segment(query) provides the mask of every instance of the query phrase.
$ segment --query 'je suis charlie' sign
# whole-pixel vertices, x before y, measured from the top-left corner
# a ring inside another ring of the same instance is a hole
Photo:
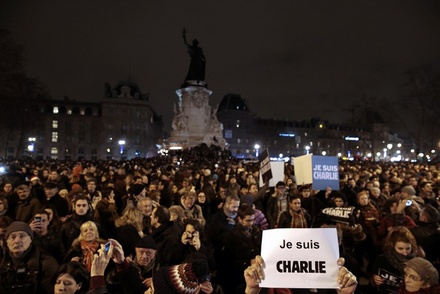
[[[339,174],[338,157],[324,156],[317,156],[310,154],[294,158],[294,162],[296,182],[298,185],[309,184],[313,184],[313,190],[325,190],[328,186],[334,190],[339,190]]]

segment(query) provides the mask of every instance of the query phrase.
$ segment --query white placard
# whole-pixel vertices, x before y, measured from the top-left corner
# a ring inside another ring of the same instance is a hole
[[[269,187],[275,187],[276,183],[279,181],[284,181],[284,162],[282,161],[272,161],[270,162],[272,173],[273,178],[269,180]],[[264,183],[260,171],[259,179],[260,187],[261,187],[266,183]]]
[[[333,289],[338,288],[337,277],[339,269],[337,262],[339,256],[339,252],[336,228],[291,229],[280,228],[263,231],[262,247],[261,254],[265,262],[265,279],[260,283],[260,287],[270,288],[323,289]]]

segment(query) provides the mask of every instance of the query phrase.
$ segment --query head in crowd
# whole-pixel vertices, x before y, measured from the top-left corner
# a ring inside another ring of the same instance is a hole
[[[90,280],[90,275],[85,265],[79,262],[70,261],[61,265],[61,266],[57,271],[53,278],[54,290],[55,294],[63,293],[68,294],[80,294],[89,292]]]
[[[6,198],[4,197],[0,197],[0,216],[5,215],[7,213],[8,207],[8,202]]]
[[[121,217],[117,219],[115,223],[116,227],[120,227],[128,224],[134,226],[138,232],[141,232],[143,228],[142,222],[143,216],[141,211],[136,207],[130,207],[124,211],[122,216]]]
[[[302,198],[306,198],[310,197],[311,193],[310,187],[308,185],[306,186],[302,186],[300,189],[300,191]]]
[[[31,245],[33,237],[33,232],[28,224],[18,221],[13,221],[7,229],[5,233],[5,237],[8,249],[11,255],[17,258],[23,255],[28,250]]]
[[[99,239],[99,232],[95,223],[91,221],[86,221],[88,222],[83,223],[80,228],[80,235],[78,238],[79,241],[93,242]]]
[[[357,203],[361,206],[365,206],[369,205],[369,195],[367,191],[365,190],[361,190],[357,195]]]
[[[395,197],[390,197],[392,198],[387,199],[384,204],[383,207],[383,211],[386,213],[393,214],[397,213],[397,209],[399,204],[399,200]]]
[[[73,203],[73,207],[75,214],[79,216],[84,216],[88,214],[89,208],[90,202],[89,204],[89,199],[86,195],[82,194],[78,194],[74,199]]]
[[[24,184],[23,185],[19,185],[16,189],[16,192],[19,197],[20,200],[24,200],[28,198],[31,192],[29,186],[28,186]]]
[[[255,211],[252,206],[246,204],[242,204],[238,209],[237,214],[237,220],[238,222],[243,228],[250,229],[253,225],[255,218]]]
[[[396,226],[391,229],[388,233],[385,239],[383,244],[384,252],[389,252],[393,250],[399,254],[403,256],[416,255],[418,249],[416,240],[414,236],[410,231],[410,230],[405,227],[401,226]]]
[[[226,197],[226,199],[224,207],[224,212],[229,216],[233,218],[235,218],[237,214],[240,203],[240,199],[235,195],[230,195]]]
[[[49,199],[53,197],[57,194],[59,190],[58,185],[56,182],[55,182],[50,181],[46,182],[44,186],[44,190],[46,197],[47,198]]]
[[[420,222],[425,223],[437,224],[439,220],[439,211],[431,205],[429,204],[428,204],[420,211],[419,220]]]
[[[298,195],[290,195],[289,198],[289,206],[292,211],[298,212],[301,208],[301,197]]]
[[[47,233],[50,222],[49,220],[49,216],[48,212],[44,209],[39,209],[34,215],[34,220],[40,219],[38,222],[38,226],[36,232],[40,234],[44,234]]]
[[[162,206],[159,205],[153,209],[153,211],[151,215],[151,225],[156,228],[163,224],[166,224],[170,219],[170,215],[169,211],[166,207]]]
[[[102,197],[106,199],[110,199],[112,195],[113,197],[114,195],[114,189],[111,187],[107,187],[103,189],[102,189],[101,193]]]
[[[185,213],[184,209],[180,206],[178,205],[174,205],[169,208],[170,220],[176,222],[183,222],[183,221],[185,217]]]
[[[198,204],[202,204],[206,203],[207,200],[206,195],[204,192],[199,192],[197,195],[197,202]]]
[[[196,196],[195,192],[191,191],[188,191],[184,192],[181,198],[181,202],[183,207],[187,210],[191,209],[193,206],[196,200]]]
[[[346,196],[342,193],[337,191],[332,191],[332,192],[330,196],[332,199],[335,207],[345,207],[347,204],[347,200]]]
[[[151,214],[153,210],[153,202],[151,198],[147,197],[146,197],[139,200],[137,205],[138,207],[141,211],[143,215],[144,216],[148,217],[152,215]]]
[[[145,236],[139,240],[135,246],[136,261],[140,266],[147,267],[154,266],[155,256],[156,258],[157,252],[157,247],[154,239],[150,236],[147,235]]]
[[[428,261],[420,257],[415,257],[407,262],[404,270],[404,274],[405,290],[406,290],[412,293],[421,290],[427,290],[423,293],[439,293],[436,291],[428,291],[433,286],[438,286],[439,275],[437,269]]]

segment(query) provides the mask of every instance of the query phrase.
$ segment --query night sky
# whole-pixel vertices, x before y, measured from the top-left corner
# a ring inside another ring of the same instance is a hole
[[[181,36],[182,28],[186,26],[188,42],[197,37],[207,59],[206,78],[209,89],[213,91],[210,104],[214,108],[226,93],[237,93],[247,100],[249,108],[260,117],[299,120],[317,117],[343,123],[349,116],[349,109],[353,102],[364,97],[396,98],[405,70],[427,64],[440,64],[440,1],[413,0],[383,1],[282,0],[272,1],[154,1],[142,0],[44,1],[0,1],[0,26],[10,31],[16,43],[24,45],[25,67],[29,76],[37,78],[48,86],[53,99],[61,99],[65,96],[80,101],[99,101],[103,98],[105,81],[113,86],[121,80],[135,80],[144,92],[149,92],[151,104],[159,115],[163,115],[166,129],[170,128],[173,105],[177,100],[176,92],[186,76],[190,60]]]

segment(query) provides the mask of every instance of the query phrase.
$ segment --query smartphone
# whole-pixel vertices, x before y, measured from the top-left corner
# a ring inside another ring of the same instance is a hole
[[[34,220],[37,222],[40,222],[41,224],[41,220],[42,220],[40,216],[36,216],[35,218],[34,216]]]
[[[406,206],[411,206],[412,204],[412,200],[407,200],[406,202]]]
[[[108,243],[104,244],[104,253],[107,254],[110,248],[111,242],[106,242]]]

